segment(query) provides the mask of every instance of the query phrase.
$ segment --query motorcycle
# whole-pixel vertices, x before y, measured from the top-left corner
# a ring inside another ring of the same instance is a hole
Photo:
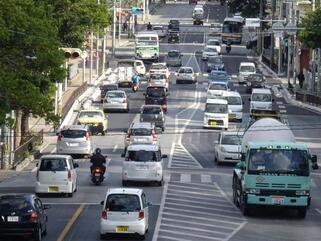
[[[95,167],[92,173],[91,178],[92,182],[96,185],[98,185],[103,182],[104,178],[104,175],[102,167]]]
[[[133,92],[137,92],[139,89],[139,84],[137,83],[133,83],[132,86],[132,90]]]

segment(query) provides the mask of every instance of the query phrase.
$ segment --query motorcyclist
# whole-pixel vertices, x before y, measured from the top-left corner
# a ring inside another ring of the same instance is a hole
[[[150,22],[147,24],[147,30],[152,30],[152,26]]]
[[[95,168],[100,167],[102,170],[104,175],[106,169],[106,165],[105,167],[106,162],[106,158],[101,154],[101,150],[100,148],[96,148],[95,153],[91,156],[90,161],[92,164],[90,168],[92,173],[94,172]]]
[[[231,50],[231,43],[229,40],[226,45],[226,51],[228,54]]]
[[[141,76],[140,78],[139,74],[135,73],[132,77],[132,81],[134,85],[137,84],[139,86],[141,80]]]

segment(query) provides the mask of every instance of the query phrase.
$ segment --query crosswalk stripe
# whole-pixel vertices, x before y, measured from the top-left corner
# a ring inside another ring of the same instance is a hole
[[[161,225],[165,227],[168,226],[166,227],[171,227],[183,229],[187,229],[193,231],[198,231],[210,233],[217,234],[223,234],[223,235],[226,233],[218,231],[217,231],[206,229],[201,228],[187,227],[184,225],[185,226],[181,226],[170,224],[171,225],[163,224]]]
[[[212,176],[208,175],[204,174],[205,175],[201,175],[201,182],[204,183],[211,183],[212,182],[211,177]]]
[[[276,104],[278,105],[282,105],[284,103],[281,101],[277,101]]]
[[[278,111],[281,113],[286,113],[287,111],[282,109]]]
[[[182,174],[181,177],[181,182],[190,182],[191,180],[191,175],[189,174]]]
[[[161,231],[169,233],[177,234],[181,234],[194,237],[198,239],[200,238],[204,239],[213,240],[222,240],[222,238],[215,238],[211,236],[208,236],[196,234],[197,235],[193,234],[188,233],[188,235],[186,232],[182,233],[184,232],[173,231],[167,229],[165,230],[160,228],[160,232]]]
[[[285,109],[286,107],[283,105],[282,105],[277,106],[281,109]]]
[[[183,238],[185,239],[176,238],[165,235],[159,235],[158,238],[167,240],[180,241],[192,241],[194,240]]]

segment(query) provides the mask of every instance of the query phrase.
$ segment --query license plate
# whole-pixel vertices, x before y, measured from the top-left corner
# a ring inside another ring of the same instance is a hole
[[[60,189],[56,186],[51,186],[48,188],[48,192],[58,192],[59,190]]]
[[[79,146],[79,143],[69,143],[70,148],[71,147],[74,147]]]
[[[116,232],[127,232],[128,230],[128,226],[117,226],[116,228]]]
[[[137,165],[136,168],[136,170],[148,170],[148,166],[144,165]]]
[[[95,177],[100,177],[101,174],[99,173],[95,173]]]
[[[8,216],[7,219],[8,222],[18,222],[19,221],[19,217],[17,216]]]
[[[215,121],[210,121],[210,125],[212,126],[216,126],[217,124],[217,122]]]
[[[236,114],[229,114],[229,118],[233,119],[236,118]]]
[[[272,195],[272,204],[277,205],[282,205],[284,202],[284,197],[282,196],[275,196],[273,197]]]

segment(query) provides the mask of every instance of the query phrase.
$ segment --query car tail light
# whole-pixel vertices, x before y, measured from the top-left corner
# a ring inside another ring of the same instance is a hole
[[[71,170],[68,170],[68,179],[70,182],[72,177]]]
[[[92,140],[91,139],[91,133],[90,132],[86,132],[86,141]]]
[[[126,99],[122,101],[124,102],[122,103],[127,103],[127,99]]]
[[[157,136],[154,130],[153,129],[152,134],[153,141],[157,141]]]
[[[105,210],[103,210],[101,214],[101,218],[107,220],[107,211]]]
[[[126,139],[128,142],[130,140],[131,134],[132,133],[128,132]]]
[[[141,220],[144,219],[144,211],[140,211],[139,214],[139,218],[137,219]]]
[[[30,215],[29,220],[31,222],[36,222],[38,217],[36,212],[34,211],[32,211]]]
[[[57,140],[57,141],[61,141],[63,137],[61,134],[59,134]]]

